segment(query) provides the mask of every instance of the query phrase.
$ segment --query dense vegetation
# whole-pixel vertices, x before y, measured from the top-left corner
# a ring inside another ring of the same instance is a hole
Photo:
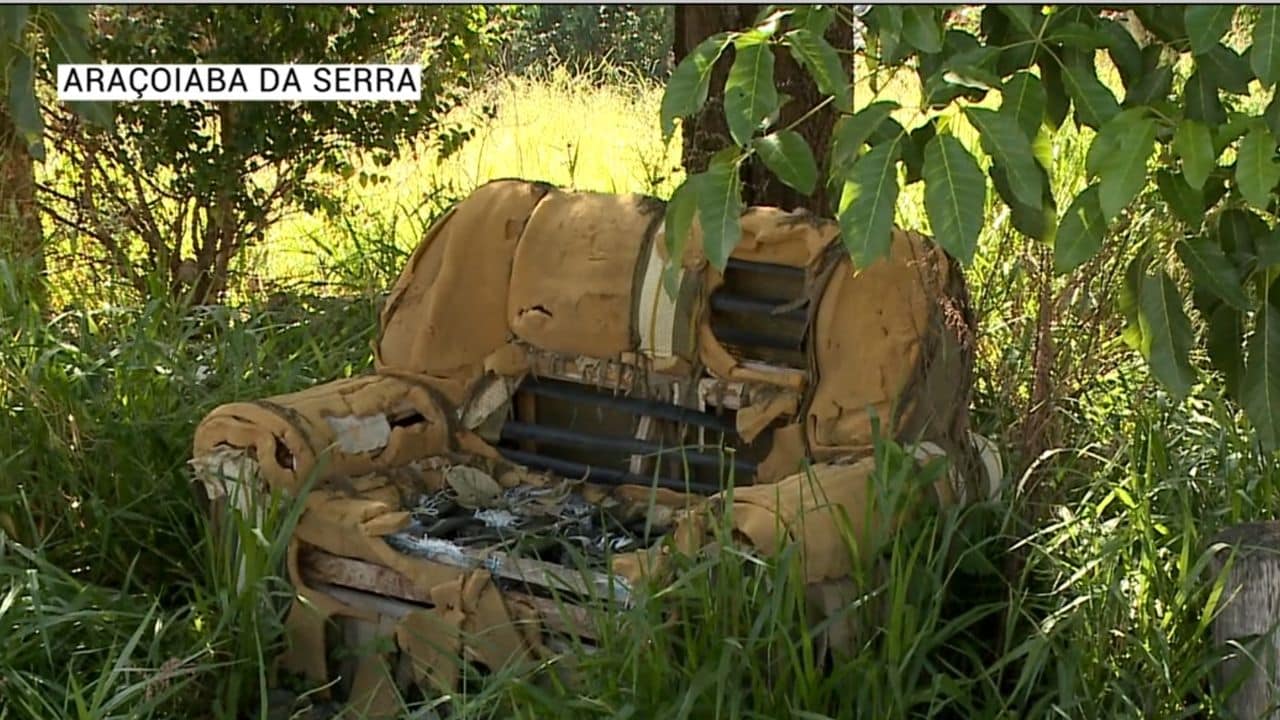
[[[580,660],[573,688],[515,672],[446,703],[466,717],[1214,717],[1224,696],[1209,680],[1224,650],[1211,645],[1207,627],[1221,599],[1207,569],[1208,539],[1225,524],[1273,517],[1280,502],[1280,477],[1256,414],[1246,419],[1239,383],[1220,360],[1269,335],[1249,328],[1270,311],[1272,189],[1233,162],[1256,152],[1259,174],[1274,172],[1255,143],[1269,125],[1275,72],[1248,50],[1278,19],[1268,8],[1178,25],[1167,8],[1132,23],[1142,73],[1169,74],[1168,104],[1126,117],[1131,77],[1110,51],[1113,18],[995,11],[1041,25],[1032,32],[1057,56],[1068,45],[1096,43],[1087,99],[1112,98],[1110,120],[1025,124],[1004,104],[1011,85],[1031,90],[1045,68],[975,52],[966,64],[944,50],[957,31],[1009,48],[1040,47],[980,7],[953,13],[909,9],[900,18],[877,7],[867,52],[856,57],[844,128],[853,184],[900,151],[889,212],[903,226],[930,228],[970,263],[969,281],[980,326],[973,423],[1007,452],[1006,492],[996,502],[923,517],[889,543],[855,613],[866,629],[858,654],[820,669],[805,654],[802,606],[785,560],[762,567],[732,553],[694,561],[677,584],[624,616],[595,655]],[[305,179],[315,186],[227,262],[223,297],[197,307],[175,292],[169,265],[150,259],[140,235],[127,272],[82,230],[42,213],[42,272],[7,252],[0,265],[0,718],[259,717],[267,701],[265,662],[281,639],[275,596],[288,590],[269,573],[287,515],[273,517],[257,540],[250,593],[236,594],[229,560],[211,539],[185,467],[194,423],[217,403],[290,390],[367,370],[379,299],[423,229],[447,204],[487,178],[518,175],[589,189],[671,195],[686,179],[660,117],[673,115],[658,43],[627,59],[600,52],[621,37],[667,32],[659,11],[620,9],[600,23],[583,8],[464,9],[404,41],[438,57],[440,45],[463,48],[439,88],[445,102],[385,148],[339,153]],[[1109,124],[1151,139],[1141,172],[1123,177],[1127,195],[1094,248],[1064,241],[1094,238],[1055,214],[1056,239],[1025,214],[1026,188],[1039,188],[1041,209],[1090,204],[1090,186],[1116,176],[1095,155]],[[996,191],[978,196],[949,239],[939,222],[930,147],[949,158],[966,152]],[[1014,115],[1012,129],[1031,147],[1033,184],[1003,187],[984,124],[988,107]],[[37,173],[44,204],[67,202],[87,176],[59,135],[56,114]],[[1184,315],[1162,329],[1125,311],[1135,257]],[[145,142],[147,128],[170,128],[179,151],[202,126],[140,106],[120,115],[121,149]],[[177,198],[155,204],[168,213],[205,191],[175,158],[157,175]],[[1199,195],[1198,215],[1179,204],[1190,193],[1164,173],[1221,182],[1222,194]],[[725,158],[770,150],[758,121]],[[1187,91],[1218,99],[1222,116],[1190,117]],[[759,47],[782,53],[796,18],[788,15]],[[1227,248],[1202,265],[1188,251],[1208,242]],[[751,46],[763,31],[745,29],[716,41]],[[129,182],[109,165],[129,159],[103,154],[105,181]],[[1230,334],[1214,331],[1223,306],[1238,320]],[[897,28],[904,40],[896,58],[882,49]],[[339,37],[353,27],[316,9]],[[272,146],[250,137],[240,160]],[[364,172],[391,178],[383,183],[344,182]],[[49,35],[32,31],[22,39],[38,52]],[[921,94],[941,89],[951,96],[934,108]],[[6,203],[3,221],[20,230],[21,217]],[[140,9],[182,18],[204,10]],[[133,25],[120,37],[148,37],[148,25]],[[106,55],[115,36],[89,34]],[[157,39],[176,53],[182,33]]]

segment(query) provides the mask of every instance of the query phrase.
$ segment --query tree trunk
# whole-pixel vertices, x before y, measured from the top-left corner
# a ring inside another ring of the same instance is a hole
[[[833,199],[829,195],[824,181],[827,174],[827,152],[837,114],[829,105],[803,121],[795,129],[809,144],[818,160],[820,182],[812,196],[805,196],[782,183],[756,159],[743,165],[741,175],[745,186],[743,200],[746,205],[770,205],[790,210],[802,207],[827,217],[834,212]],[[712,76],[708,101],[698,116],[685,120],[683,135],[683,165],[688,173],[702,172],[715,152],[733,144],[723,110],[723,88],[734,53],[731,47],[716,66]],[[754,5],[679,5],[675,7],[674,30],[674,52],[677,63],[704,39],[718,32],[747,29],[752,26],[762,7]],[[782,109],[778,127],[785,127],[813,109],[823,97],[810,76],[784,48],[775,48],[775,83],[779,92],[792,98]],[[848,23],[837,20],[827,32],[827,38],[838,51],[852,47],[853,29]],[[846,70],[851,62],[851,54],[845,54]]]
[[[31,270],[39,272],[44,270],[43,241],[39,213],[35,198],[35,189],[33,160],[6,109],[0,105],[0,257],[19,260],[29,264]]]

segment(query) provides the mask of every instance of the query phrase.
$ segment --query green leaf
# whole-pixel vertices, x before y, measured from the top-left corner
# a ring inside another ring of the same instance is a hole
[[[1064,68],[1064,84],[1076,107],[1078,119],[1085,125],[1098,129],[1120,111],[1119,104],[1110,90],[1098,80],[1094,70],[1082,61],[1077,60],[1068,63]]]
[[[1184,86],[1184,100],[1186,117],[1203,122],[1210,126],[1220,125],[1226,122],[1227,118],[1221,102],[1217,87],[1210,75],[1202,70],[1196,69],[1187,80]]]
[[[43,142],[44,124],[35,90],[34,68],[30,56],[25,52],[18,51],[8,70],[8,107],[14,127],[23,139],[25,147],[34,160],[43,161],[45,156]]]
[[[1240,393],[1241,401],[1246,414],[1254,426],[1263,447],[1268,453],[1280,448],[1280,311],[1266,297],[1255,314],[1255,325],[1253,334],[1248,343],[1246,363]]]
[[[801,6],[797,8],[792,16],[792,27],[805,30],[811,34],[823,36],[835,19],[835,8],[829,6]]]
[[[1240,399],[1240,387],[1245,370],[1242,342],[1244,334],[1243,314],[1226,304],[1220,304],[1207,315],[1206,349],[1213,366],[1223,374],[1225,387],[1228,395],[1238,400]]]
[[[1125,321],[1125,326],[1121,334],[1122,341],[1131,348],[1141,352],[1142,348],[1142,332],[1139,305],[1139,288],[1144,274],[1143,267],[1146,260],[1145,252],[1131,260],[1117,289],[1117,308]]]
[[[999,48],[985,47],[979,47],[951,56],[943,63],[942,82],[954,85],[982,90],[997,89],[1001,87],[1001,79],[995,68],[996,60],[1001,52]]]
[[[923,168],[925,160],[925,150],[927,146],[937,135],[937,122],[930,121],[916,128],[906,135],[902,148],[902,159],[906,171],[905,180],[908,185],[923,179]]]
[[[1275,93],[1265,109],[1263,115],[1264,121],[1274,137],[1280,138],[1280,93]]]
[[[1240,276],[1235,266],[1225,253],[1219,243],[1204,236],[1198,235],[1178,241],[1175,247],[1179,257],[1190,272],[1197,288],[1204,289],[1223,301],[1240,310],[1249,310],[1249,301],[1243,290]]]
[[[660,121],[664,139],[669,139],[674,131],[676,118],[692,116],[698,112],[706,102],[713,66],[728,45],[728,33],[719,33],[699,43],[675,68],[665,88],[660,107]]]
[[[1180,5],[1171,4],[1167,5],[1150,5],[1136,6],[1132,8],[1143,26],[1158,38],[1166,43],[1180,43],[1187,35],[1184,15],[1185,11]]]
[[[811,194],[815,189],[818,169],[811,149],[806,141],[796,131],[784,130],[761,137],[754,142],[754,146],[765,166],[787,185],[806,195]]]
[[[1100,180],[1099,197],[1101,210],[1108,223],[1145,187],[1147,175],[1147,163],[1154,150],[1156,131],[1156,121],[1148,115],[1145,109],[1138,108],[1122,111],[1101,129],[1095,141],[1104,143],[1108,150],[1100,157],[1094,153],[1089,153],[1088,160],[1092,160]]]
[[[848,76],[837,52],[822,36],[803,27],[787,33],[783,38],[796,58],[806,67],[813,78],[820,92],[835,98],[835,109],[841,112],[851,112],[852,90]]]
[[[698,182],[697,195],[698,216],[703,238],[704,249],[709,262],[718,270],[723,271],[732,252],[740,241],[742,207],[738,160],[734,150],[717,152]]]
[[[1111,40],[1108,34],[1100,29],[1081,22],[1072,21],[1056,26],[1049,34],[1046,40],[1051,43],[1063,44],[1078,49],[1097,49],[1107,47]]]
[[[1154,375],[1176,399],[1181,400],[1188,394],[1196,376],[1188,358],[1192,343],[1192,329],[1176,286],[1166,272],[1160,269],[1155,276],[1144,276],[1139,287],[1139,306],[1142,334],[1142,350]]]
[[[1020,201],[1032,209],[1039,210],[1042,206],[1042,178],[1034,157],[1031,145],[1014,118],[996,111],[965,106],[964,111],[966,116],[979,131],[983,149],[1006,171],[1013,193]]]
[[[1272,200],[1272,190],[1280,179],[1280,166],[1275,162],[1276,141],[1264,124],[1258,123],[1244,137],[1239,146],[1236,168],[1236,182],[1244,198],[1254,207],[1266,211]]]
[[[1022,203],[1014,193],[1007,172],[997,162],[993,162],[989,169],[989,174],[999,197],[1003,200],[1010,210],[1010,222],[1017,231],[1030,238],[1052,243],[1056,231],[1057,209],[1048,181],[1047,174],[1040,166],[1036,167],[1037,181],[1041,188],[1041,198],[1040,207],[1034,208]]]
[[[1024,35],[1031,37],[1039,37],[1044,18],[1037,7],[1026,4],[999,5],[1000,11],[1008,17],[1014,26]]]
[[[1268,273],[1275,268],[1280,265],[1280,225],[1275,230],[1267,232],[1261,232],[1254,237],[1254,247],[1256,254],[1256,268]]]
[[[1100,20],[1100,28],[1108,37],[1108,53],[1119,72],[1122,80],[1127,90],[1133,87],[1144,72],[1144,64],[1142,52],[1129,29],[1120,23],[1113,20]]]
[[[1253,211],[1246,208],[1228,208],[1219,214],[1214,229],[1214,237],[1243,276],[1249,275],[1257,264],[1258,248],[1269,244],[1270,229],[1265,221]]]
[[[925,208],[934,234],[939,244],[964,265],[971,264],[982,226],[986,200],[986,182],[981,168],[973,157],[957,139],[950,135],[938,135],[926,145],[923,171]]]
[[[1173,71],[1171,66],[1163,65],[1139,76],[1136,82],[1128,86],[1123,105],[1129,107],[1147,105],[1166,100],[1172,91],[1173,77]]]
[[[1198,55],[1206,52],[1215,46],[1231,25],[1236,6],[1226,5],[1197,5],[1188,5],[1185,12],[1185,22],[1192,51]]]
[[[20,45],[26,27],[30,6],[26,4],[6,4],[0,6],[0,44],[6,41],[16,46]]]
[[[747,146],[755,132],[762,124],[779,106],[779,98],[774,83],[774,57],[768,44],[756,41],[744,43],[741,38],[735,45],[735,57],[725,84],[724,109],[730,135],[739,146]]]
[[[1062,66],[1052,56],[1043,55],[1035,61],[1040,69],[1040,78],[1046,89],[1046,114],[1052,126],[1056,129],[1061,126],[1070,110],[1071,99],[1067,91],[1063,76]]]
[[[834,173],[854,160],[864,145],[881,125],[899,105],[892,101],[879,101],[870,104],[853,115],[841,117],[837,122],[833,130],[831,167]]]
[[[1275,84],[1280,77],[1280,8],[1274,5],[1264,5],[1259,8],[1259,16],[1255,24],[1250,52],[1250,65],[1256,75],[1261,81],[1264,87]]]
[[[678,293],[680,272],[690,229],[698,207],[698,190],[702,175],[689,175],[675,190],[666,206],[664,221],[664,242],[668,259],[668,264],[663,273],[663,286],[669,297],[675,298]]]
[[[1231,49],[1219,44],[1203,54],[1196,55],[1195,59],[1198,69],[1206,73],[1217,87],[1234,94],[1248,94],[1250,82],[1253,78],[1253,74],[1245,60]]]
[[[903,36],[912,46],[925,53],[936,53],[942,51],[942,29],[936,18],[934,8],[923,5],[909,5],[903,8],[903,25],[902,32]]]
[[[902,50],[901,45],[904,24],[903,7],[899,5],[875,5],[872,10],[872,16],[878,25],[881,50],[880,62],[893,63],[900,59]]]
[[[1097,183],[1084,189],[1073,201],[1066,211],[1058,227],[1054,243],[1054,267],[1056,272],[1065,273],[1069,272],[1093,257],[1101,247],[1105,236],[1106,224],[1099,202]]]
[[[1244,136],[1256,123],[1256,116],[1232,111],[1227,122],[1211,128],[1213,136],[1215,153],[1220,154],[1233,143]]]
[[[1203,194],[1200,190],[1191,187],[1181,174],[1175,174],[1165,170],[1159,170],[1156,176],[1158,189],[1167,204],[1182,221],[1193,227],[1198,227],[1204,220]]]
[[[1188,184],[1197,190],[1202,189],[1211,171],[1216,165],[1216,155],[1214,151],[1212,138],[1209,128],[1201,122],[1190,119],[1184,119],[1179,123],[1172,142],[1172,149],[1182,161],[1183,172]]]
[[[1032,146],[1033,154],[1038,164],[1045,171],[1046,184],[1047,182],[1047,173],[1052,172],[1053,162],[1053,143],[1050,137],[1051,133],[1043,125],[1032,141]]]
[[[864,268],[887,253],[891,242],[894,213],[898,192],[897,162],[900,144],[896,141],[878,145],[856,161],[848,174],[841,197],[838,217],[842,240],[857,268]]]
[[[1030,73],[1023,71],[1016,74],[1004,84],[1002,101],[999,112],[1011,115],[1029,139],[1034,139],[1042,126],[1047,102],[1045,90],[1039,79]]]

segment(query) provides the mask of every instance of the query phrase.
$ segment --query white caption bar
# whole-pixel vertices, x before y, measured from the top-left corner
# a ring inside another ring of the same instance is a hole
[[[276,64],[171,64],[156,65],[60,64],[57,68],[58,98],[63,101],[118,101],[122,102],[175,101],[418,101],[422,93],[422,65]]]

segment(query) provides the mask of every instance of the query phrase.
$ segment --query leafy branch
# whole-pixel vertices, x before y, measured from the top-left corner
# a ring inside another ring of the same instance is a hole
[[[888,250],[900,185],[923,182],[926,215],[938,245],[965,264],[973,260],[982,231],[987,193],[994,190],[1020,234],[1052,246],[1056,272],[1070,273],[1106,248],[1136,198],[1151,186],[1181,224],[1178,238],[1151,238],[1128,275],[1120,305],[1129,323],[1125,333],[1175,399],[1187,396],[1198,377],[1190,358],[1197,338],[1169,263],[1180,262],[1196,293],[1209,359],[1243,407],[1267,450],[1280,446],[1280,341],[1271,342],[1280,295],[1271,286],[1280,276],[1280,231],[1277,227],[1280,126],[1280,9],[1272,7],[1146,5],[1129,8],[1009,5],[982,6],[976,29],[953,20],[953,6],[876,6],[860,18],[825,5],[773,8],[756,27],[708,38],[678,64],[662,100],[661,128],[670,137],[678,118],[696,115],[706,102],[712,69],[734,48],[723,105],[733,143],[677,189],[667,213],[668,244],[682,249],[695,214],[700,222],[707,259],[721,268],[741,236],[736,220],[742,197],[737,167],[754,153],[782,182],[808,195],[820,184],[840,190],[835,208],[844,244],[859,267],[875,262]],[[811,148],[793,126],[775,128],[784,97],[774,87],[773,56],[786,51],[804,67],[838,117],[829,148]],[[857,106],[838,51],[822,38],[835,19],[860,24],[861,56],[878,94],[880,76],[913,71],[920,79],[921,101],[914,109],[878,99]],[[1055,202],[1049,136],[1069,120],[1095,130],[1086,159],[1086,182],[1062,211]],[[985,164],[955,134],[961,122],[976,129]],[[1253,24],[1242,52],[1223,41],[1230,28]],[[1110,61],[1119,82],[1119,96],[1097,65],[1099,53]],[[829,158],[827,178],[817,178],[816,152]],[[1249,103],[1264,93],[1274,98],[1259,112]]]

